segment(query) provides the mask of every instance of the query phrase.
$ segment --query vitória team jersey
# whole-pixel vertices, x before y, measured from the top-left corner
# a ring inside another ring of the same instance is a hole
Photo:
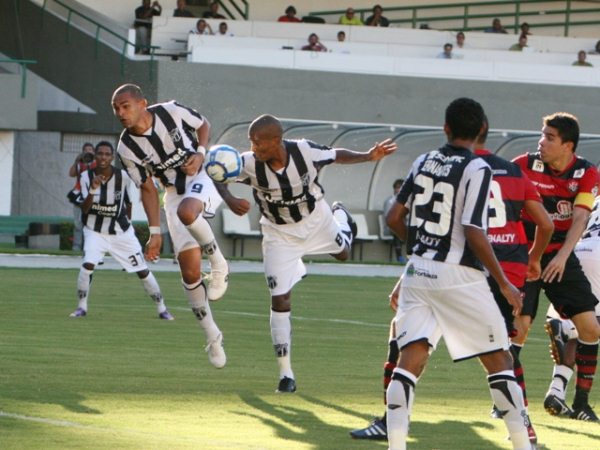
[[[311,141],[303,139],[301,140],[282,140],[288,156],[286,166],[280,171],[273,171],[267,163],[257,160],[253,152],[246,152],[242,154],[243,168],[238,180],[251,186],[253,190],[253,195],[263,217],[275,224],[289,224],[299,222],[314,210],[316,202],[324,197],[324,191],[318,180],[318,174],[322,167],[335,161],[336,157],[335,150],[327,146],[317,144]]]
[[[492,174],[490,167],[484,160],[476,156],[468,149],[447,144],[439,149],[422,155],[415,161],[397,197],[397,201],[410,207],[408,227],[408,242],[412,247],[413,254],[432,260],[457,264],[481,270],[482,266],[467,244],[464,231],[464,226],[471,226],[485,230],[487,228],[490,185]]]

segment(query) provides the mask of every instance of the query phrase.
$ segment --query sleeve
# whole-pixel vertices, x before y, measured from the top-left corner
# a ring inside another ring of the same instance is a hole
[[[131,183],[132,181],[125,170],[123,170],[122,173],[124,185],[124,205],[130,205],[132,204],[131,187]]]
[[[83,199],[87,197],[89,193],[89,189],[91,182],[87,171],[83,171],[80,176],[80,192]]]
[[[599,190],[599,176],[598,169],[594,166],[590,166],[586,170],[579,184],[579,190],[574,202],[574,207],[580,207],[591,211],[594,204],[595,198],[598,194]]]
[[[138,188],[152,175],[148,173],[146,168],[123,155],[123,154],[119,152],[118,155],[123,167],[131,179]]]
[[[408,207],[411,203],[414,190],[414,177],[417,172],[423,161],[427,156],[427,154],[423,154],[414,161],[412,166],[401,187],[400,191],[396,197],[396,202],[403,204]]]
[[[186,124],[195,130],[196,130],[202,126],[205,120],[203,116],[195,110],[183,105],[176,102],[172,102],[173,107],[172,109],[182,122]]]
[[[524,190],[524,200],[526,201],[531,200],[535,201],[542,202],[541,197],[537,189],[526,174],[522,172],[521,174]]]
[[[528,154],[525,153],[516,157],[511,161],[516,164],[520,167],[522,171],[526,170],[528,165]]]
[[[255,176],[254,163],[254,154],[250,151],[241,154],[242,168],[239,175],[235,181],[246,184],[251,185],[251,181],[253,176]]]
[[[482,229],[487,229],[488,215],[488,206],[490,195],[490,187],[492,172],[489,166],[480,159],[480,166],[475,166],[467,173],[465,170],[465,175],[467,175],[463,213],[461,220],[462,225],[473,226]]]
[[[302,146],[309,149],[310,159],[315,163],[320,166],[324,166],[330,164],[334,162],[336,158],[336,151],[330,147],[325,145],[319,144],[309,140],[304,139],[298,142],[299,146]]]

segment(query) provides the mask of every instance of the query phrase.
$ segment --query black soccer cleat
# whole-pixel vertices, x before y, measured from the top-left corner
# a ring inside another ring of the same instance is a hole
[[[370,440],[387,440],[387,427],[386,422],[379,418],[375,418],[368,427],[361,429],[357,429],[349,432],[353,439]]]
[[[279,382],[278,389],[274,392],[279,393],[294,393],[296,390],[296,384],[294,379],[287,377],[283,377]]]
[[[356,239],[357,231],[357,226],[354,220],[349,212],[341,202],[337,201],[335,201],[332,205],[331,209],[333,213],[337,210],[342,210],[345,214],[347,218],[347,222],[350,228],[353,240],[355,237]]]
[[[574,407],[571,416],[572,419],[585,421],[598,422],[600,421],[598,417],[589,404],[586,404],[582,406],[577,408]]]
[[[553,394],[550,394],[545,397],[544,403],[544,407],[547,412],[551,415],[558,416],[566,416],[573,417],[574,412],[569,407],[564,400]]]
[[[548,319],[544,325],[544,329],[550,340],[550,351],[552,358],[556,365],[560,365],[563,363],[564,359],[565,346],[568,339],[562,331],[562,322],[558,319]]]

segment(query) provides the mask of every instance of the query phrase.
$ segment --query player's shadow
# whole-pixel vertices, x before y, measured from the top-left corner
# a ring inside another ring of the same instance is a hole
[[[279,438],[312,445],[315,450],[332,450],[331,441],[327,443],[322,442],[325,435],[334,437],[334,441],[340,444],[334,448],[345,449],[357,445],[361,441],[352,441],[349,435],[350,428],[329,424],[319,419],[305,404],[300,407],[290,405],[272,404],[253,394],[241,394],[240,399],[259,412],[255,414],[251,413],[243,414],[259,420],[265,425],[271,427]],[[493,429],[490,423],[480,421],[468,423],[450,420],[446,420],[435,424],[424,422],[411,422],[411,437],[413,441],[411,448],[455,450],[458,442],[473,448],[484,448],[488,450],[501,450],[503,447],[481,437],[477,429]],[[294,394],[304,401],[345,414],[363,418],[365,415],[339,405],[329,403],[313,397]],[[498,440],[503,440],[504,436],[498,436]],[[293,395],[286,398],[294,399]],[[376,442],[370,442],[372,447]]]
[[[76,392],[68,390],[58,390],[54,387],[52,388],[46,387],[44,388],[40,387],[39,389],[31,388],[26,391],[22,391],[18,394],[14,391],[11,397],[18,401],[45,404],[55,404],[60,405],[69,411],[80,414],[102,414],[101,410],[85,406],[86,397]]]

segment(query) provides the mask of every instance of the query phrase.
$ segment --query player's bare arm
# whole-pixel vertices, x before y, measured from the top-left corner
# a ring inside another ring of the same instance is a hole
[[[93,203],[95,193],[106,180],[104,176],[100,175],[96,175],[92,180],[90,185],[90,189],[87,196],[84,200],[80,207],[84,213],[88,213]]]
[[[402,280],[402,277],[400,277],[393,289],[389,295],[389,304],[392,310],[395,311],[397,310],[399,294],[401,284]]]
[[[341,164],[351,164],[372,161],[377,161],[394,152],[397,148],[397,144],[389,138],[380,143],[376,143],[368,152],[358,152],[341,148],[336,149],[336,158],[335,162]]]
[[[158,191],[152,179],[149,177],[140,187],[141,199],[148,221],[148,227],[160,227],[160,206],[159,202]],[[159,256],[162,243],[162,237],[160,233],[155,234],[151,232],[145,247],[145,256],[148,260],[155,261]]]
[[[239,198],[232,195],[227,185],[223,183],[215,183],[215,187],[225,202],[232,211],[236,214],[241,216],[245,214],[249,211],[251,206],[249,202],[245,199]]]
[[[554,257],[548,264],[542,273],[542,280],[546,282],[551,282],[555,280],[561,281],[564,272],[566,261],[584,232],[590,215],[590,211],[583,207],[575,206],[573,209],[573,216],[571,226],[567,232],[563,245]]]
[[[522,308],[522,296],[520,291],[508,281],[498,262],[487,237],[486,233],[482,229],[472,226],[464,225],[464,234],[469,246],[475,255],[481,262],[498,284],[503,295],[513,308],[513,315],[518,316]]]
[[[527,275],[526,276],[528,281],[533,281],[539,279],[541,275],[541,258],[545,249],[550,241],[554,230],[554,225],[542,203],[534,200],[526,200],[524,204],[524,209],[532,220],[536,225],[535,235],[533,244],[529,252]]]
[[[193,176],[197,174],[201,170],[204,160],[204,155],[201,153],[196,153],[189,156],[186,161],[181,167],[182,172],[188,176]]]
[[[409,212],[407,207],[403,204],[395,202],[388,213],[386,217],[386,222],[391,231],[401,240],[406,241],[407,233],[406,218]]]

